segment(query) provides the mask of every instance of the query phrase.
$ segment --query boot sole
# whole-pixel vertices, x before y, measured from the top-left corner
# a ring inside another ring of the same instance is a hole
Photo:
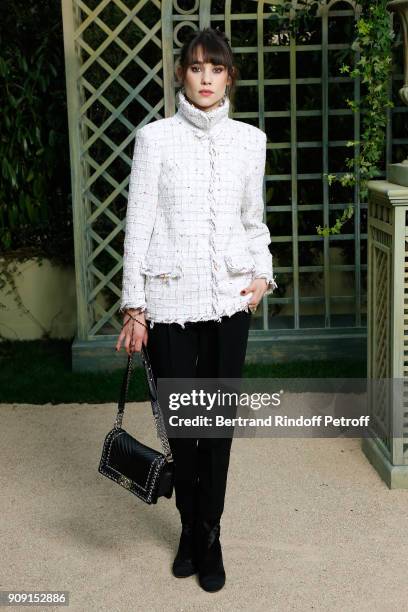
[[[209,589],[204,587],[202,583],[198,580],[200,587],[206,592],[210,592],[210,593],[214,592],[218,592],[219,591],[225,586],[225,582],[219,587],[215,589]]]

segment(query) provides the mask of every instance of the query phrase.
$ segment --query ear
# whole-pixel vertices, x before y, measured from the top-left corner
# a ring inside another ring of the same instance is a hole
[[[183,83],[183,79],[182,70],[180,66],[178,64],[175,69],[175,76],[178,83],[178,84],[182,85]]]

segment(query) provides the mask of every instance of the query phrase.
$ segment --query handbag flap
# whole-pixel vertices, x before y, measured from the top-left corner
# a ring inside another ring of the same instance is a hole
[[[142,489],[147,490],[150,482],[155,474],[155,470],[159,462],[163,460],[163,455],[159,452],[145,445],[134,438],[124,430],[120,430],[112,439],[108,452],[107,461],[109,467],[120,474],[124,474],[133,481],[137,483]]]

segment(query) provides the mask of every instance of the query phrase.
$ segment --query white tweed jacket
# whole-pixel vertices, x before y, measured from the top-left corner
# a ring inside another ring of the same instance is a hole
[[[263,181],[266,153],[266,136],[264,132],[249,124],[229,118],[229,99],[210,112],[202,111],[188,101],[180,90],[177,95],[177,113],[173,116],[150,123],[137,130],[129,186],[124,245],[122,294],[119,312],[132,308],[141,308],[151,328],[155,322],[178,323],[184,328],[186,322],[210,320],[220,321],[222,317],[247,308],[253,293],[241,296],[239,292],[255,278],[264,278],[268,281],[267,295],[278,287],[273,274],[272,256],[268,246],[271,242],[269,230],[264,221]]]

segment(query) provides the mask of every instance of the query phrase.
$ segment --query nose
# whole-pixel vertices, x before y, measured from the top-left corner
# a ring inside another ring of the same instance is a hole
[[[202,82],[206,84],[210,84],[211,82],[211,74],[210,69],[204,69],[203,73],[202,74]]]

